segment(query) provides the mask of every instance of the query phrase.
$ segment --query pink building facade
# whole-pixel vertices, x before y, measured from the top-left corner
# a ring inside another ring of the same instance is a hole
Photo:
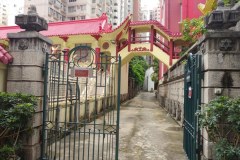
[[[207,1],[205,0],[159,0],[160,14],[160,21],[169,31],[174,32],[181,32],[181,23],[184,19],[188,19],[197,18],[201,16],[202,16],[201,12],[199,11],[198,6],[199,3],[203,3],[203,4]],[[162,78],[163,74],[167,71],[167,67],[162,63],[160,61],[159,66],[159,80]]]

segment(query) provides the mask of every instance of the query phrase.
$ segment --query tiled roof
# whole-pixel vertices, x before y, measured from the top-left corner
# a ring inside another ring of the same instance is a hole
[[[69,21],[57,22],[49,23],[48,26],[48,30],[46,31],[41,31],[40,33],[44,35],[49,37],[54,36],[58,36],[77,35],[81,35],[85,34],[96,35],[103,33],[109,33],[113,32],[118,29],[123,25],[126,23],[126,28],[130,24],[130,26],[145,25],[154,25],[156,26],[169,36],[172,37],[180,37],[182,33],[173,33],[171,32],[159,22],[154,20],[146,21],[136,21],[130,23],[130,15],[116,28],[114,29],[113,30],[111,25],[107,22],[107,17],[104,13],[101,17],[92,19],[81,20]],[[0,27],[0,39],[7,39],[7,33],[16,33],[24,30],[22,29],[17,26],[9,26],[7,27]]]
[[[159,22],[155,20],[150,20],[148,21],[135,21],[131,22],[130,26],[146,25],[153,25],[157,26],[157,27],[168,35],[168,36],[173,37],[180,37],[183,35],[179,32],[174,33],[170,31],[164,26]]]
[[[93,19],[79,20],[71,21],[57,22],[49,23],[48,26],[48,30],[46,31],[39,32],[45,36],[71,35],[88,34],[97,34],[111,31],[111,25],[107,23],[107,18],[106,14],[103,14],[101,17]],[[0,27],[0,39],[6,39],[7,37],[7,33],[16,33],[24,30],[22,29],[21,29],[17,26],[12,26],[8,27]]]
[[[1,46],[0,47],[0,62],[2,62],[4,64],[8,64],[12,62],[13,61],[13,57]]]

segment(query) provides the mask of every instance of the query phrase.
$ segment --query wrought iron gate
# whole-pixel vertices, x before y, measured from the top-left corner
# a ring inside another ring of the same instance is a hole
[[[197,116],[195,114],[198,109],[199,109],[199,105],[201,104],[201,55],[194,55],[190,54],[188,58],[187,63],[185,66],[184,88],[184,141],[184,149],[187,155],[189,160],[200,160],[200,136],[198,122]]]
[[[43,121],[42,144],[41,153],[42,159],[49,160],[107,160],[118,159],[119,129],[120,90],[121,62],[121,58],[112,57],[103,54],[99,55],[95,54],[95,50],[87,46],[78,46],[71,50],[68,54],[64,53],[53,54],[47,55],[45,66],[45,71],[43,113]],[[97,55],[100,60],[102,61],[97,61]]]

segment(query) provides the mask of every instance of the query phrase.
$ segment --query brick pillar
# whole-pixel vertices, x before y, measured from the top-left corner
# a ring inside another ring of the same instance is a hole
[[[42,101],[44,90],[44,83],[43,79],[44,77],[43,70],[44,62],[46,54],[46,51],[50,51],[51,40],[45,37],[39,33],[34,31],[23,31],[25,32],[13,33],[9,33],[8,37],[10,41],[9,45],[10,47],[10,53],[14,58],[13,63],[9,65],[8,71],[7,82],[7,92],[15,92],[22,93],[31,94],[35,96],[39,99],[38,105],[36,109],[36,112],[32,120],[29,124],[33,129],[31,133],[25,137],[24,143],[24,159],[31,160],[35,160],[40,158],[40,154],[41,138],[40,136],[42,123]]]

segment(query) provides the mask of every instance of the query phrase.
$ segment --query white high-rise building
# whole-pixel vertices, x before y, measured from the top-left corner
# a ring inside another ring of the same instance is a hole
[[[120,15],[119,19],[121,22],[129,15],[133,13],[133,5],[134,1],[132,0],[120,0],[120,5],[119,3],[120,7]]]
[[[1,2],[0,0],[0,25],[2,26],[7,25],[8,21],[8,13],[7,9],[8,11],[7,2],[6,0],[2,0]]]
[[[14,25],[15,23],[15,16],[19,14],[22,14],[23,12],[23,0],[10,0],[12,1],[6,0],[1,0],[0,3],[0,25],[3,26],[10,25]]]

